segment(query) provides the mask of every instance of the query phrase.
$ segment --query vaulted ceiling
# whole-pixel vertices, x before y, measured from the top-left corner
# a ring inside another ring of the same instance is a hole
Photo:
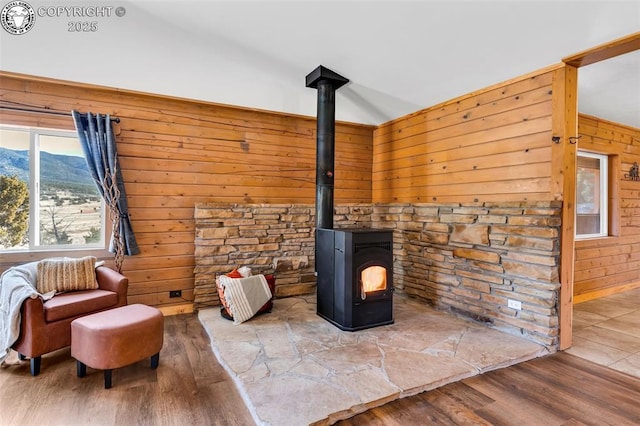
[[[68,33],[68,16],[39,16],[32,31],[16,37],[0,30],[0,67],[4,70],[222,103],[315,116],[315,90],[304,87],[304,77],[321,63],[351,80],[337,92],[337,119],[362,123],[377,124],[529,72],[561,62],[561,58],[640,30],[640,1],[629,1],[357,1],[122,1],[126,15],[98,19],[98,30],[91,33]],[[640,128],[640,51],[579,69],[579,108],[582,112]],[[31,1],[34,8],[49,3]]]

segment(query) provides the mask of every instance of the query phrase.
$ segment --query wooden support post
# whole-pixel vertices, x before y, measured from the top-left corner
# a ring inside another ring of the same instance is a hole
[[[563,200],[560,266],[559,322],[560,326],[559,350],[568,349],[572,343],[572,322],[574,270],[576,167],[577,144],[570,143],[569,138],[577,137],[577,68],[567,65],[554,71],[552,87],[553,92],[552,131],[554,138],[560,137],[558,142],[552,141],[552,193],[555,199]]]

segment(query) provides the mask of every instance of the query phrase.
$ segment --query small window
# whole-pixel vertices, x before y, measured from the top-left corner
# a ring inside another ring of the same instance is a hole
[[[608,209],[608,157],[604,155],[582,152],[578,152],[577,163],[576,214],[576,238],[590,238],[608,236],[608,219],[607,215]]]
[[[17,251],[84,249],[103,249],[105,245],[105,210],[103,201],[90,174],[76,133],[30,128],[1,127],[0,133],[0,198],[4,204],[0,216],[0,252]]]

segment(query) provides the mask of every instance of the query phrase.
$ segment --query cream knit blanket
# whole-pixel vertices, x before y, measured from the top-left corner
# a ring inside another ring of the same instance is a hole
[[[20,309],[24,301],[28,298],[35,298],[39,295],[36,290],[36,272],[38,262],[32,262],[23,265],[12,267],[5,271],[0,278],[0,364],[2,364],[10,352],[10,348],[19,336],[20,330]]]
[[[224,288],[224,295],[230,309],[234,320],[234,324],[239,324],[253,317],[260,309],[263,305],[271,299],[272,295],[266,279],[263,275],[256,275],[245,278],[231,278],[224,276],[219,277],[220,283]]]

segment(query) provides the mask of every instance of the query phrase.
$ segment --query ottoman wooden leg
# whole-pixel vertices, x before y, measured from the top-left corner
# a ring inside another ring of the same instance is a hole
[[[80,361],[77,361],[77,376],[82,378],[86,376],[86,365]]]
[[[112,369],[106,369],[108,370],[104,370],[104,385],[105,389],[110,389],[112,386]]]
[[[157,353],[151,357],[151,367],[152,369],[156,369],[158,367],[159,363],[159,353]]]

